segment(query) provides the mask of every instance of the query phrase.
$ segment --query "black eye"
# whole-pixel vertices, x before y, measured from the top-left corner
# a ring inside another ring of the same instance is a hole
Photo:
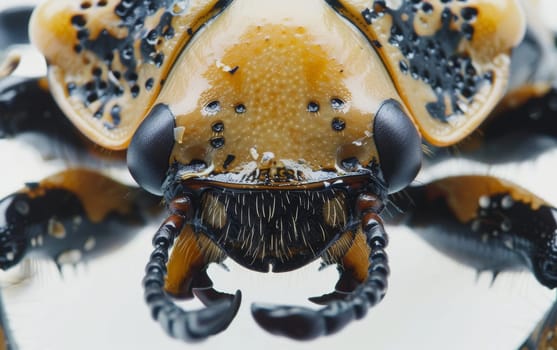
[[[408,186],[413,180],[417,174],[421,166],[422,153],[421,148],[421,138],[416,129],[409,116],[406,115],[397,101],[391,99],[384,102],[380,107],[375,117],[374,124],[374,137],[379,156],[380,165],[383,175],[389,186],[389,192],[394,193]]]
[[[127,162],[129,170],[133,177],[141,187],[150,192],[157,195],[162,195],[162,187],[169,165],[169,159],[175,142],[174,138],[175,118],[168,106],[161,104],[154,107],[139,127],[132,139],[127,152]]]

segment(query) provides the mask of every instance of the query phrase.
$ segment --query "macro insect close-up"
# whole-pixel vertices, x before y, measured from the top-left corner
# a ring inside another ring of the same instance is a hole
[[[356,344],[379,348],[557,349],[557,306],[553,290],[557,285],[557,196],[555,189],[557,139],[556,41],[545,14],[556,6],[533,0],[48,0],[0,4],[0,161],[3,165],[0,208],[0,349],[182,348],[193,342],[199,348],[298,346],[310,340],[324,349]]]

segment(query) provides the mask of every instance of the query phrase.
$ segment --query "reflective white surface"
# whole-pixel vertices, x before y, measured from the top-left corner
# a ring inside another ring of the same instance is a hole
[[[269,335],[259,328],[251,318],[249,306],[253,301],[310,305],[305,298],[330,291],[336,282],[337,274],[333,267],[319,273],[317,264],[286,274],[264,274],[248,271],[229,261],[230,273],[216,266],[209,271],[217,288],[231,292],[240,288],[243,292],[242,308],[228,330],[204,342],[188,345],[169,339],[151,318],[143,300],[141,284],[143,269],[151,250],[150,240],[156,224],[138,233],[137,240],[85,266],[65,268],[61,277],[52,263],[34,262],[27,265],[27,279],[17,281],[17,271],[0,275],[5,287],[3,291],[11,327],[21,350],[96,349],[262,349],[299,349],[311,347],[317,349],[359,348],[378,349],[516,349],[550,305],[555,294],[539,286],[529,274],[502,274],[491,287],[491,276],[483,273],[476,282],[476,272],[457,264],[436,252],[405,228],[389,228],[390,242],[388,249],[392,272],[387,297],[380,305],[370,311],[365,319],[354,323],[338,334],[309,343],[299,343]],[[553,203],[557,203],[556,169],[557,152],[553,151],[525,164],[515,164],[502,169],[459,161],[443,165],[438,172],[454,174],[471,171],[513,179]],[[34,149],[22,143],[0,140],[0,195],[19,189],[25,181],[35,181],[64,167],[64,163],[57,161],[44,162]],[[20,4],[20,0],[2,0],[1,5]],[[185,303],[186,307],[199,307],[198,303]],[[557,7],[555,1],[546,1],[550,6]],[[426,181],[423,174],[419,181]]]

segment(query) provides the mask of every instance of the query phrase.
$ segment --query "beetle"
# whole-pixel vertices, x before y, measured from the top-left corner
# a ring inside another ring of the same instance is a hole
[[[432,230],[440,248],[479,269],[499,270],[519,266],[529,267],[541,283],[553,289],[555,282],[555,254],[551,245],[555,228],[554,207],[514,184],[488,176],[448,178],[407,189],[416,207],[394,195],[412,183],[422,163],[422,142],[439,149],[455,144],[469,136],[503,100],[512,70],[511,51],[526,55],[530,41],[537,45],[539,38],[525,32],[525,17],[516,1],[403,1],[398,6],[385,2],[307,0],[303,3],[241,0],[229,1],[48,1],[36,9],[30,23],[31,38],[49,63],[48,80],[16,81],[6,78],[4,92],[9,117],[5,129],[15,134],[38,123],[11,116],[31,107],[23,103],[31,96],[40,96],[39,115],[44,104],[68,118],[79,131],[67,142],[90,151],[92,144],[118,152],[127,148],[127,165],[140,187],[164,198],[169,215],[155,235],[143,285],[151,313],[170,336],[186,340],[200,340],[226,329],[236,314],[242,295],[217,292],[205,269],[229,257],[246,268],[262,272],[287,272],[322,257],[324,265],[337,265],[341,276],[333,292],[310,300],[325,306],[318,310],[287,306],[252,305],[253,318],[267,331],[296,339],[310,339],[338,332],[354,319],[360,319],[385,296],[389,272],[383,214],[388,204],[403,210],[405,223],[426,234]],[[83,257],[92,242],[115,245],[114,238],[104,238],[91,232],[99,228],[124,231],[154,204],[152,197],[141,191],[125,197],[121,193],[130,190],[87,170],[73,169],[30,185],[5,199],[4,268],[10,267],[27,254],[29,244],[61,264]],[[207,305],[199,311],[183,311],[172,299],[196,297]],[[467,242],[461,252],[454,252],[453,241],[464,237]],[[53,134],[68,122],[47,120]],[[481,242],[497,258],[495,263],[479,251]],[[547,87],[537,97],[547,103],[554,91]],[[444,241],[438,222],[451,229],[452,236]],[[47,208],[49,203],[69,200],[67,208]],[[540,225],[534,235],[518,227]],[[51,239],[37,244],[43,230]],[[502,129],[496,117],[492,134]],[[494,221],[505,234],[494,234]],[[80,235],[69,235],[70,227]],[[513,242],[530,242],[522,247]]]

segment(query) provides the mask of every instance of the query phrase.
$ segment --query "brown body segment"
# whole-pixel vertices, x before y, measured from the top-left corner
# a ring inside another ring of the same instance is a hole
[[[132,212],[134,203],[130,198],[132,194],[129,187],[119,183],[107,177],[101,176],[95,171],[84,169],[72,169],[48,177],[41,181],[38,186],[28,187],[23,191],[31,198],[43,195],[47,191],[54,189],[64,189],[76,195],[80,200],[84,208],[89,219],[94,223],[98,223],[105,219],[108,214],[113,213],[117,213],[123,215],[128,215]]]
[[[354,279],[360,283],[364,281],[368,277],[369,263],[369,256],[371,249],[366,242],[366,238],[364,234],[358,231],[350,248],[342,258],[341,265],[345,271],[349,273]]]
[[[433,201],[437,198],[442,197],[446,199],[447,204],[458,220],[462,223],[468,222],[476,217],[478,209],[492,196],[498,194],[507,194],[512,201],[521,202],[529,205],[532,210],[538,210],[542,205],[549,206],[547,202],[528,191],[510,182],[494,177],[477,175],[479,176],[459,176],[444,178],[428,185],[426,194],[429,201]]]
[[[208,238],[201,234],[194,234],[192,227],[187,224],[178,237],[167,265],[168,273],[164,287],[167,292],[174,296],[181,297],[192,297],[191,289],[193,279],[198,276],[200,272],[204,271],[210,263],[223,261],[225,256]]]

